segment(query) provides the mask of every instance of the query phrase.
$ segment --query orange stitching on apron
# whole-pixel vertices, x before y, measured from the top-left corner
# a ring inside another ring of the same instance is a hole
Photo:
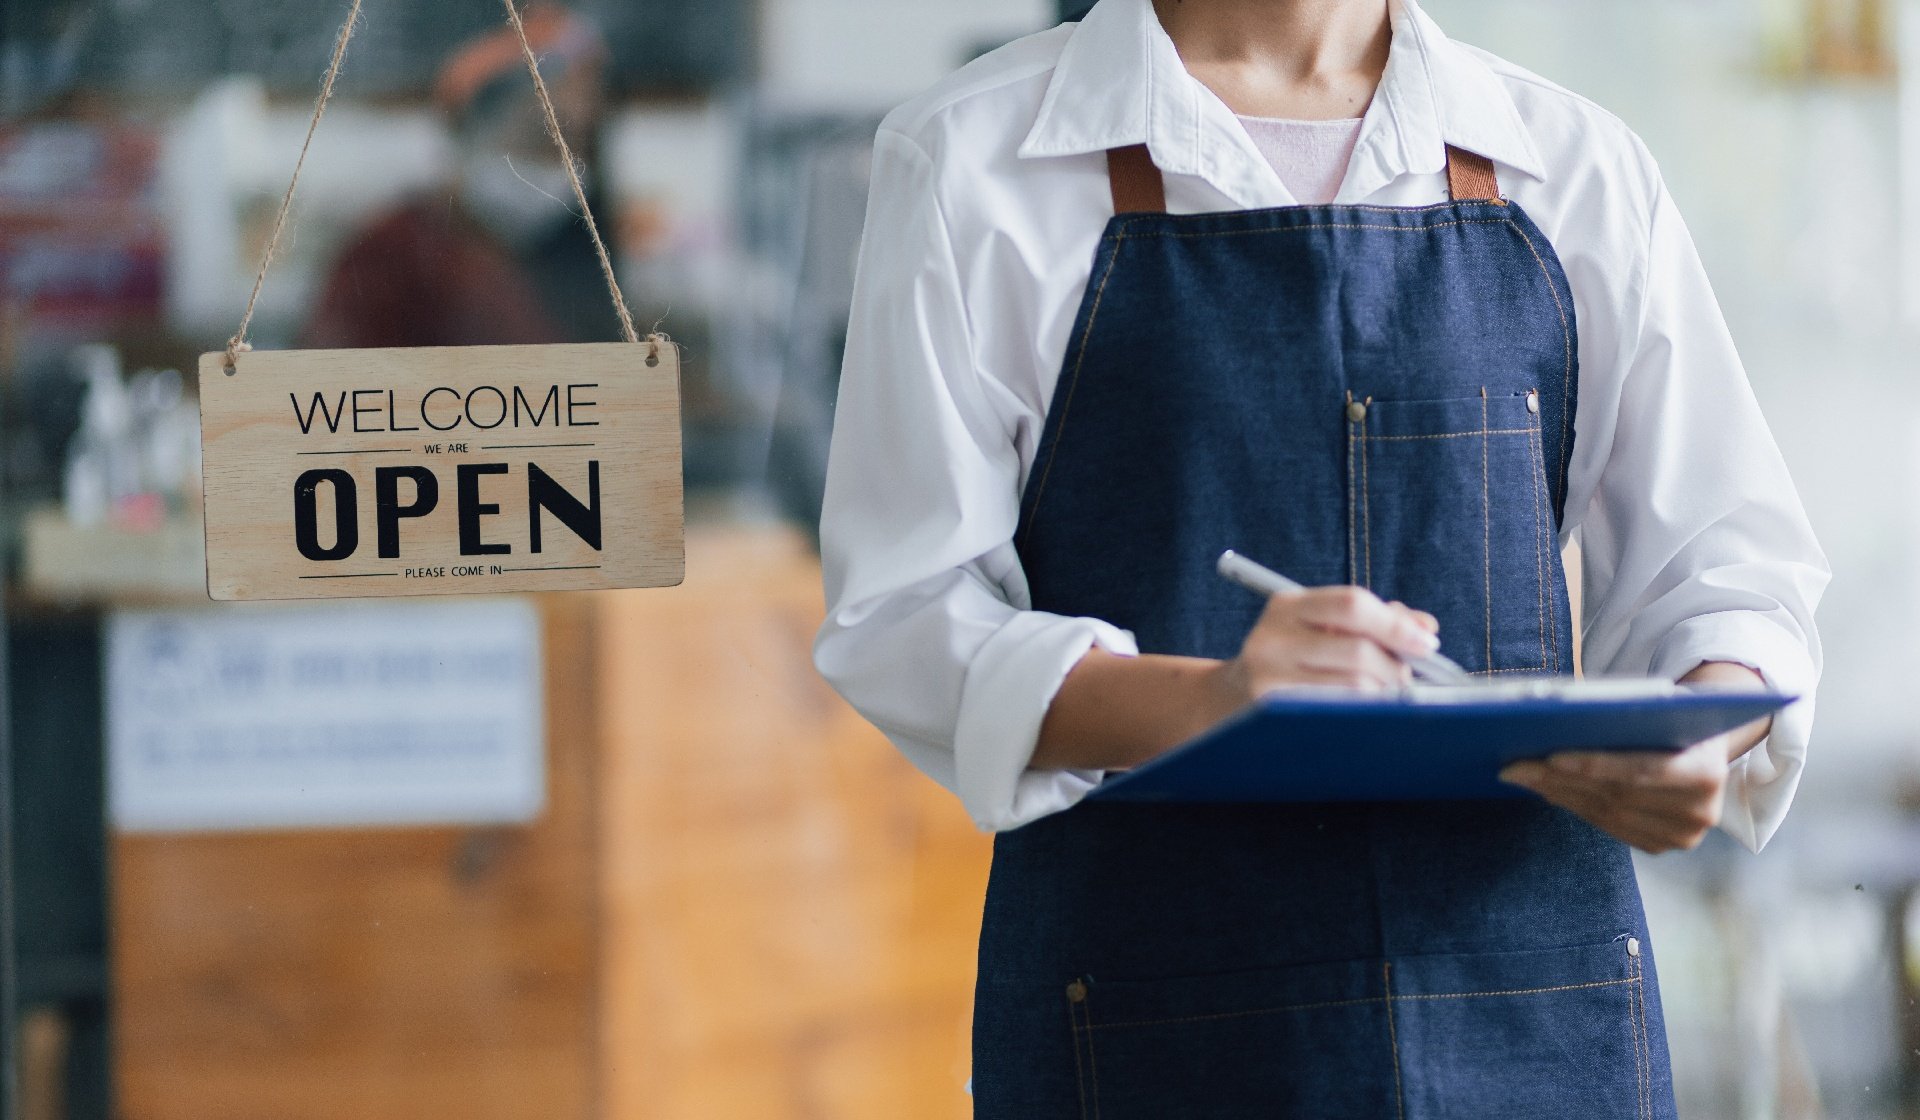
[[[1220,1013],[1093,1023],[1088,1012],[1087,1031],[1210,1021],[1285,1012],[1365,1005],[1390,1001],[1401,1002],[1523,996],[1600,988],[1636,983],[1636,977],[1545,987],[1425,994],[1402,994],[1273,1006]]]
[[[1541,674],[1544,670],[1540,665],[1532,667],[1515,667],[1472,671],[1469,675],[1476,676],[1509,673]]]
[[[1565,358],[1561,404],[1561,430],[1559,479],[1564,499],[1567,483],[1568,437],[1568,424],[1573,405],[1571,398],[1571,379],[1574,362],[1573,343],[1567,320],[1567,312],[1545,261],[1524,229],[1510,220],[1514,230],[1526,244],[1543,274],[1561,320]]]
[[[1425,213],[1447,209],[1454,206],[1477,205],[1505,205],[1505,203],[1496,203],[1489,200],[1452,200],[1452,201],[1415,207],[1411,206],[1391,206],[1356,204],[1344,204],[1339,208],[1360,211],[1388,213]]]
[[[1488,462],[1490,445],[1488,421],[1488,406],[1486,389],[1483,385],[1480,392],[1482,404],[1483,528],[1483,575],[1485,583],[1486,643],[1486,667],[1493,668],[1493,661],[1491,639],[1492,634],[1491,611],[1491,537],[1490,496]]]
[[[1639,1043],[1642,1074],[1640,1087],[1642,1116],[1650,1120],[1652,1116],[1652,1106],[1650,1034],[1646,1021],[1647,993],[1643,980],[1644,968],[1639,957],[1634,957],[1634,989],[1637,994]]]
[[[1076,1011],[1076,1003],[1070,1000],[1068,1007],[1070,1020],[1071,1038],[1076,1068],[1076,1082],[1080,1103],[1080,1114],[1083,1120],[1088,1118],[1086,1078],[1081,1056],[1081,1038],[1082,1030],[1078,1013]],[[1091,1039],[1090,1033],[1087,1039],[1090,1047]]]
[[[1534,455],[1534,441],[1529,437],[1527,444],[1529,468],[1534,496],[1534,521],[1533,526],[1536,548],[1536,578],[1539,591],[1537,613],[1540,629],[1541,667],[1547,667],[1546,628],[1547,599],[1542,537],[1544,530],[1541,519],[1540,485],[1543,467]],[[1530,425],[1537,428],[1537,419]]]
[[[1092,1092],[1091,1097],[1093,1105],[1093,1120],[1100,1120],[1100,1092],[1098,1083],[1096,1054],[1093,1041],[1090,1003],[1083,1001],[1082,1015],[1086,1025],[1088,1074]]]
[[[1638,977],[1630,977],[1622,979],[1534,988],[1451,993],[1397,995],[1391,998],[1397,1001],[1423,1001],[1544,994],[1568,991],[1591,989],[1635,983]]]
[[[1347,514],[1349,545],[1349,585],[1358,584],[1357,564],[1358,554],[1355,529],[1357,509],[1355,463],[1356,423],[1349,418],[1347,422],[1348,436],[1348,507]],[[1349,389],[1346,393],[1346,401],[1350,405],[1352,401],[1352,393]]]
[[[1026,532],[1030,533],[1037,518],[1051,466],[1056,458],[1085,357],[1086,351],[1106,287],[1114,271],[1125,236],[1124,227],[1115,237],[1111,254],[1089,310],[1087,323],[1082,333],[1067,394],[1062,402],[1060,419],[1055,426],[1053,444],[1036,488],[1033,508],[1028,517]]]
[[[1645,1119],[1645,1094],[1646,1072],[1642,1059],[1638,1021],[1638,1010],[1640,991],[1638,984],[1629,989],[1629,1025],[1636,1071],[1636,1116]]]
[[[1385,990],[1386,1013],[1393,1058],[1393,1066],[1396,1095],[1396,1111],[1400,1120],[1404,1120],[1404,1098],[1397,1037],[1397,1030],[1393,1013],[1393,997],[1391,985],[1391,963],[1386,961],[1383,965],[1383,982]]]
[[[1367,445],[1370,437],[1367,432],[1367,422],[1364,417],[1359,423],[1360,440],[1361,490],[1363,535],[1365,555],[1364,565],[1365,585],[1368,589],[1372,589],[1371,562],[1370,483],[1368,479],[1368,460]]]
[[[1636,1115],[1644,1120],[1647,1110],[1646,1093],[1647,1072],[1643,1056],[1641,1041],[1639,1006],[1644,990],[1636,983],[1629,991],[1629,1024],[1636,1069]],[[1633,962],[1636,980],[1638,975],[1637,962]]]
[[[1087,1030],[1156,1026],[1247,1017],[1268,1014],[1380,1003],[1384,997],[1364,997],[1352,999],[1271,1006],[1238,1011],[1162,1018],[1127,1020],[1114,1022],[1088,1023]]]
[[[1557,561],[1557,536],[1550,506],[1541,511],[1541,543],[1546,556],[1543,569],[1542,594],[1546,611],[1546,632],[1551,656],[1551,669],[1557,673],[1562,669],[1562,660],[1558,646],[1557,609],[1557,592],[1546,583],[1546,577],[1552,575]],[[1536,418],[1532,449],[1537,453],[1537,464],[1543,478],[1546,469],[1543,438]]]
[[[1369,436],[1368,438],[1375,441],[1403,441],[1476,437],[1495,435],[1523,435],[1532,433],[1532,428],[1510,429],[1495,429],[1487,428],[1455,432],[1417,435]]]

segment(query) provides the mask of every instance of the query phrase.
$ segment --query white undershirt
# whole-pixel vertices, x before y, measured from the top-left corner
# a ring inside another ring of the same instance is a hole
[[[1331,203],[1337,195],[1360,134],[1363,118],[1324,120],[1299,120],[1238,115],[1238,119],[1259,151],[1287,189],[1303,205],[1320,205]]]

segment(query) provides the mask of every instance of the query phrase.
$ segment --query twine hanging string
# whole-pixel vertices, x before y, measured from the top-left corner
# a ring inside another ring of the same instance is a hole
[[[604,278],[619,318],[625,341],[636,344],[639,340],[633,320],[620,288],[608,253],[589,205],[579,168],[559,125],[555,109],[539,70],[535,54],[528,39],[522,19],[514,0],[502,0],[508,17],[514,28],[543,112],[546,128],[562,159],[576,200],[580,205],[582,217],[592,240]],[[652,348],[650,355],[657,354],[659,339],[657,335],[649,335]]]
[[[288,187],[283,197],[239,328],[229,341],[226,349],[225,370],[230,376],[235,372],[239,353],[252,349],[246,341],[246,333],[253,317],[266,275],[274,259],[291,207],[304,162],[320,121],[333,94],[335,84],[348,46],[360,17],[363,0],[353,0],[349,14],[338,34],[329,65]]]
[[[637,343],[641,341],[619,285],[609,254],[589,205],[579,167],[564,136],[515,0],[502,0],[509,19],[514,28],[544,116],[546,131],[557,147],[594,248],[626,342]],[[305,158],[331,97],[349,43],[360,18],[363,0],[353,0],[350,12],[339,33],[290,183],[282,199],[239,329],[227,344],[225,368],[229,376],[236,371],[238,355],[251,349],[245,338],[267,273],[273,262],[287,221]],[[657,359],[660,346],[668,337],[656,330],[648,334],[649,366]]]

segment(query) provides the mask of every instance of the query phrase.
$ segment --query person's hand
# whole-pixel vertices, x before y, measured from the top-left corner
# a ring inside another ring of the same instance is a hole
[[[1273,688],[1291,685],[1319,685],[1371,690],[1398,688],[1412,679],[1403,657],[1419,657],[1438,649],[1438,621],[1431,614],[1383,601],[1365,588],[1337,585],[1272,596],[1236,657],[1220,664],[1211,681],[1220,715],[1238,710]]]
[[[1652,854],[1696,847],[1720,820],[1734,737],[1732,733],[1712,737],[1679,752],[1566,752],[1542,760],[1515,762],[1501,771],[1501,779],[1529,790],[1570,811],[1623,842]]]
[[[1502,780],[1524,787],[1567,809],[1620,840],[1651,854],[1696,847],[1720,820],[1731,763],[1758,744],[1772,729],[1771,715],[1678,752],[1626,753],[1566,752],[1541,761],[1515,762],[1500,773]],[[1766,688],[1766,679],[1752,668],[1733,662],[1704,662],[1681,677],[1679,683],[1719,688]]]

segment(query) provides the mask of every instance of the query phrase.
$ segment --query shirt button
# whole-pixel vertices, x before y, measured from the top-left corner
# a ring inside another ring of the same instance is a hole
[[[1640,944],[1637,938],[1629,937],[1626,943],[1626,950],[1629,957],[1638,957],[1640,953]]]
[[[1526,407],[1529,413],[1533,413],[1537,414],[1539,411],[1539,399],[1536,391],[1531,391],[1527,394],[1526,401]]]
[[[1366,405],[1359,401],[1350,401],[1346,407],[1346,414],[1349,421],[1357,423],[1364,421],[1367,411]]]
[[[1076,1003],[1084,1001],[1087,994],[1086,985],[1080,980],[1075,979],[1067,987],[1067,994],[1070,1001]]]

